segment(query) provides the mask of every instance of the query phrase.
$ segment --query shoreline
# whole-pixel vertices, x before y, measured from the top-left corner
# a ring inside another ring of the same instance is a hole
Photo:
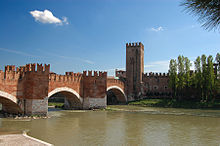
[[[0,146],[3,145],[22,145],[20,146],[25,145],[31,145],[46,146],[52,146],[54,145],[47,142],[41,140],[30,136],[25,133],[27,132],[22,133],[24,134],[4,134],[0,135]]]
[[[192,109],[196,109],[213,110],[220,110],[220,100],[217,100],[213,102],[209,101],[209,102],[196,101],[190,100],[185,100],[167,99],[140,99],[142,100],[133,101],[128,103],[127,105],[131,105],[139,107],[154,107],[165,108],[169,108]]]

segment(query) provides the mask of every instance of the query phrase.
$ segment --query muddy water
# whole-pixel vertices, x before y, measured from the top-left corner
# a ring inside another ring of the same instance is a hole
[[[153,108],[141,108],[129,106],[113,106],[112,108],[120,109],[120,111],[51,111],[50,114],[51,118],[47,119],[30,120],[30,119],[17,120],[8,118],[6,119],[0,119],[0,134],[11,133],[20,133],[25,130],[30,135],[34,137],[56,145],[131,145],[220,145],[220,110],[197,110],[175,109]]]

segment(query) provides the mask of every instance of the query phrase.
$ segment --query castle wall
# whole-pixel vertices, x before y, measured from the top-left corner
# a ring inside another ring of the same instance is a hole
[[[171,95],[171,91],[172,91],[169,87],[169,75],[164,73],[163,74],[159,73],[145,73],[147,74],[143,74],[143,82],[141,87],[142,95],[142,96],[147,97],[169,97]]]

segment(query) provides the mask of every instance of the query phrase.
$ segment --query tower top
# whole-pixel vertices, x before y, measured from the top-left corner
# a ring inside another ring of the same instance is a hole
[[[126,43],[126,47],[144,47],[144,45],[140,42],[137,42],[133,43]]]

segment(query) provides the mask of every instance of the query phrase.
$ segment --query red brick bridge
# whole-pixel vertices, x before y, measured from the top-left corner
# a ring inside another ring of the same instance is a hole
[[[127,101],[127,97],[125,93],[125,87],[124,83],[116,79],[107,77],[107,72],[88,71],[83,71],[83,73],[78,73],[68,72],[64,75],[59,75],[54,73],[50,73],[50,65],[34,64],[27,64],[27,65],[15,68],[15,66],[6,66],[4,72],[0,70],[0,102],[2,105],[2,110],[9,113],[22,114],[28,115],[39,114],[46,115],[48,111],[48,99],[54,95],[58,93],[62,93],[65,97],[65,104],[66,108],[71,109],[82,109],[101,108],[105,108],[107,104],[107,92],[112,91],[118,99],[118,101],[126,103]]]

